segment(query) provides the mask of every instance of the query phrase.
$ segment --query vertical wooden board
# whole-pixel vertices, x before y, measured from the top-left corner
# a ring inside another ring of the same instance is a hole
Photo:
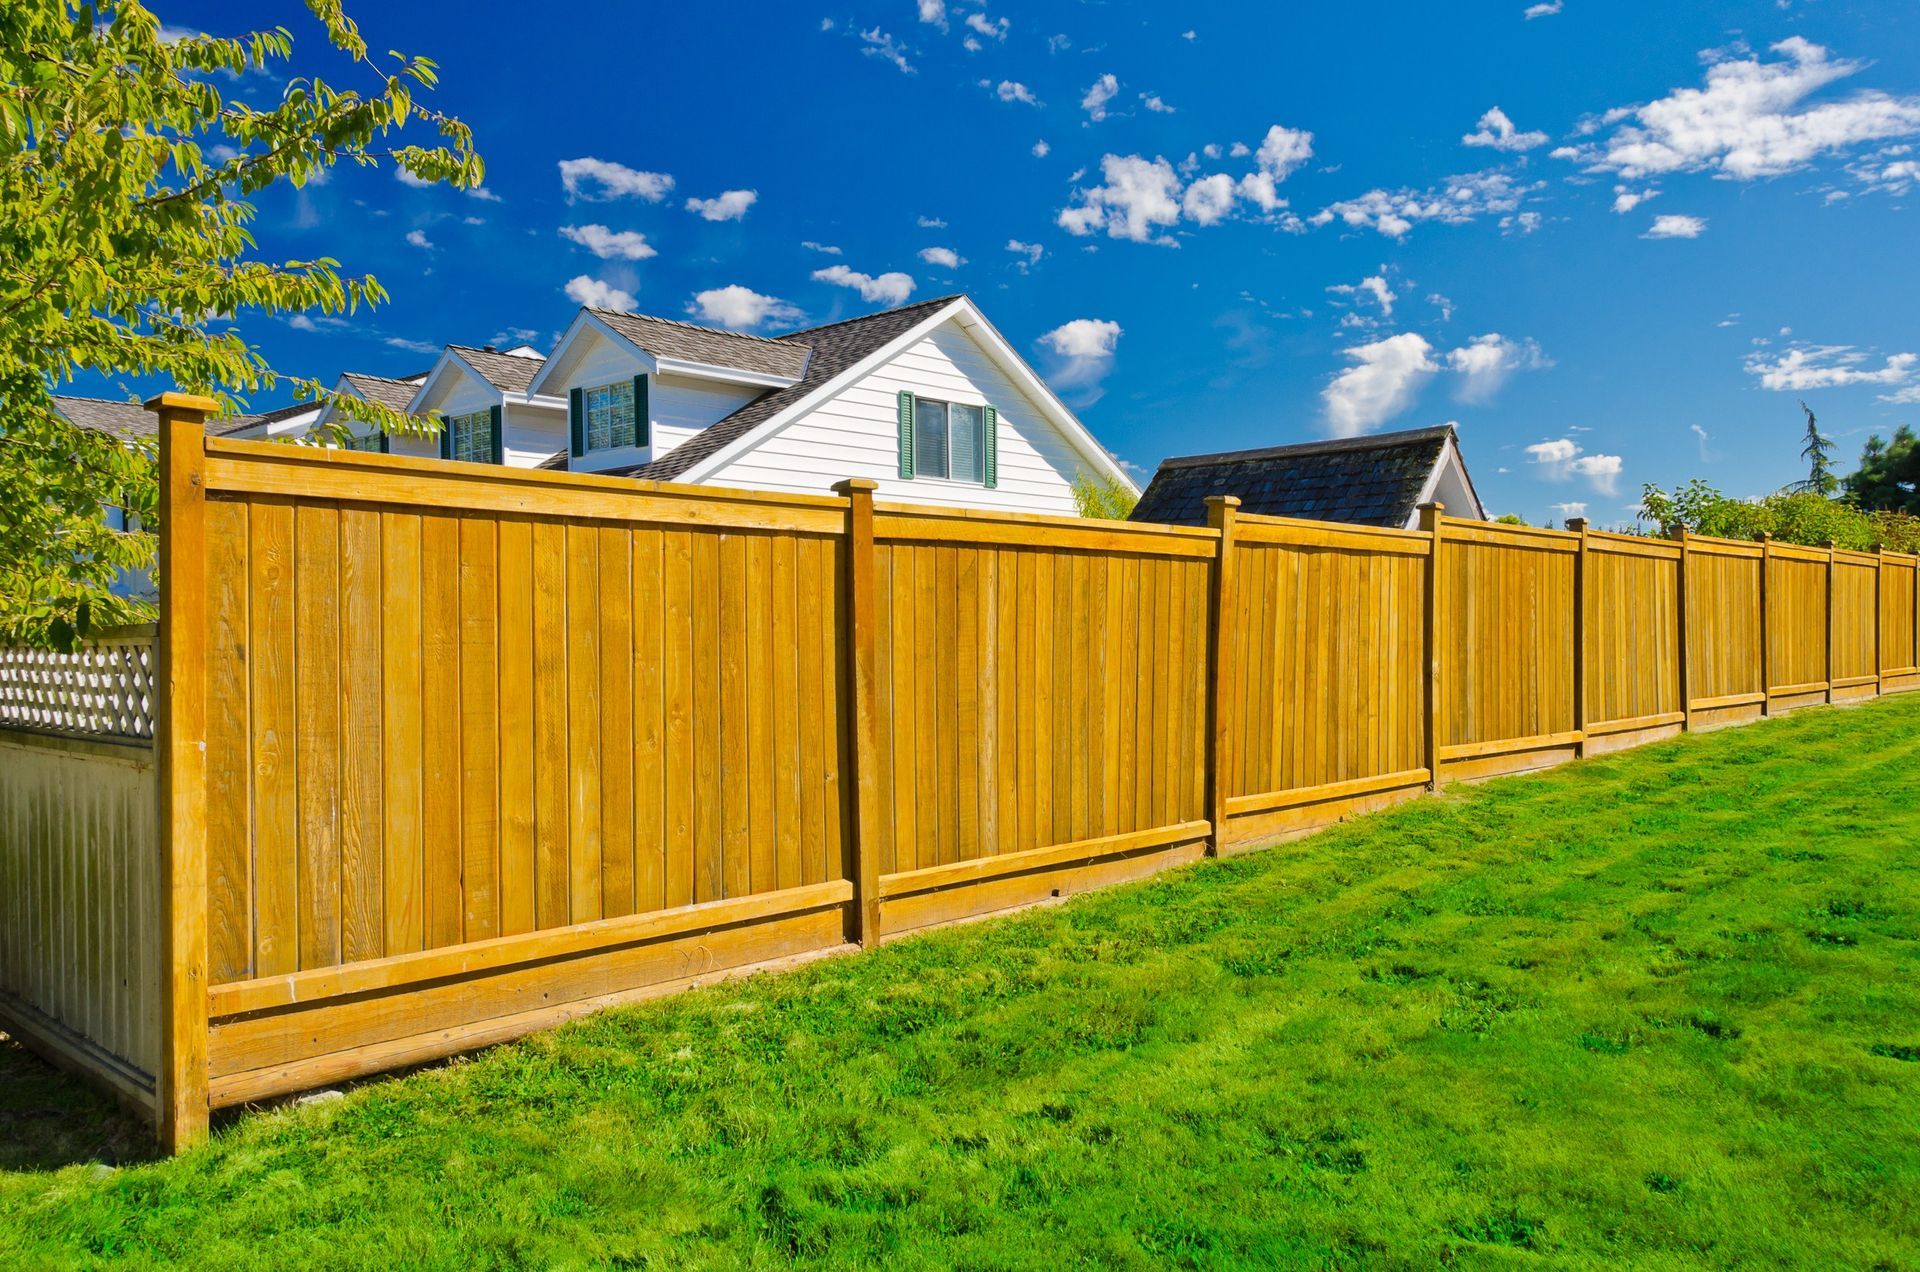
[[[929,601],[925,669],[930,686],[932,758],[930,864],[945,864],[954,860],[957,819],[955,811],[956,714],[955,657],[957,635],[954,628],[955,548],[934,544],[924,549],[932,567],[932,585]],[[928,738],[922,737],[923,757],[927,751]],[[923,821],[923,834],[930,827]]]
[[[893,547],[879,542],[874,547],[875,695],[873,707],[875,738],[876,782],[880,812],[877,841],[874,847],[879,859],[879,873],[883,875],[897,871],[895,848],[897,829],[894,788],[896,736],[893,647]],[[786,616],[775,615],[772,638],[777,650],[791,647],[791,597],[788,593]],[[785,720],[790,717],[791,707],[783,708],[776,696],[775,713],[776,746],[786,748]],[[790,749],[783,749],[776,766],[779,789],[792,765]],[[791,877],[782,858],[779,866],[782,878]]]
[[[500,934],[500,807],[499,778],[498,547],[496,522],[490,517],[470,515],[459,519],[459,631],[461,874],[462,923],[465,941],[489,939]]]
[[[1194,718],[1180,691],[1186,675],[1186,661],[1190,653],[1187,643],[1187,572],[1183,561],[1168,558],[1162,565],[1168,586],[1165,600],[1166,656],[1159,669],[1163,684],[1160,726],[1165,731],[1163,821],[1170,823],[1181,820],[1180,793],[1184,786],[1189,758],[1186,743]]]
[[[1016,646],[1019,608],[1018,579],[1019,552],[1002,550],[994,553],[994,620],[991,638],[996,646],[996,669],[994,677],[997,716],[996,731],[995,852],[1004,854],[1020,848],[1018,780],[1018,733],[1023,704],[1018,695],[1019,651]]]
[[[1072,667],[1079,650],[1074,625],[1075,594],[1077,589],[1076,555],[1068,552],[1052,553],[1052,652],[1049,677],[1052,687],[1051,751],[1051,821],[1047,843],[1074,841],[1074,792],[1073,749],[1075,742]]]
[[[750,889],[750,854],[749,767],[746,645],[748,638],[746,607],[746,548],[744,536],[737,533],[721,536],[718,545],[720,614],[717,632],[720,643],[719,683],[721,851],[720,896],[745,896]]]
[[[340,863],[342,958],[350,962],[379,958],[385,953],[383,861],[383,700],[381,632],[384,590],[380,512],[347,507],[339,513],[341,550],[340,607],[341,786]]]
[[[1090,833],[1100,837],[1121,833],[1117,820],[1118,773],[1113,678],[1118,636],[1114,619],[1114,585],[1118,556],[1105,554],[1093,558],[1089,604],[1091,641],[1089,682],[1090,702],[1089,744],[1092,754],[1092,793],[1089,800],[1095,810]]]
[[[694,608],[693,533],[674,529],[663,535],[663,683],[664,705],[663,761],[663,888],[667,909],[692,903],[695,899],[696,811],[699,767],[695,726],[697,671],[694,654]]]
[[[422,711],[424,727],[423,799],[424,815],[424,848],[423,891],[426,946],[433,949],[463,941],[464,905],[461,889],[461,848],[460,609],[459,520],[454,516],[433,514],[422,517]]]
[[[562,523],[542,520],[532,525],[532,626],[534,733],[534,909],[537,930],[561,927],[572,922],[569,775],[569,661],[578,653],[570,647],[567,606],[567,527]]]
[[[746,537],[746,664],[749,831],[749,891],[768,892],[779,888],[777,864],[777,828],[773,809],[776,745],[774,725],[775,695],[773,668],[776,657],[772,634],[773,589],[772,578],[772,538],[761,533]]]
[[[1067,649],[1070,704],[1067,716],[1068,759],[1070,766],[1069,786],[1072,814],[1067,833],[1074,842],[1091,837],[1090,775],[1093,771],[1089,721],[1090,699],[1090,650],[1094,634],[1089,621],[1090,569],[1095,560],[1088,553],[1069,553],[1064,562],[1071,568],[1066,613],[1070,633]]]
[[[382,512],[383,598],[381,621],[383,770],[384,776],[384,953],[389,956],[421,950],[425,942],[424,895],[424,725],[422,695],[423,617],[421,519],[416,513]]]
[[[336,965],[340,960],[340,643],[339,610],[340,533],[338,511],[329,506],[297,505],[295,512],[295,656],[296,749],[298,757],[299,842],[297,896],[299,966],[303,969]]]
[[[829,748],[823,795],[825,853],[806,882],[854,878],[856,873],[852,850],[851,783],[842,776],[851,772],[852,756],[850,661],[848,655],[851,627],[848,597],[848,537],[836,536],[823,542],[818,559],[817,585],[824,599],[818,649],[823,665],[821,714],[828,730]]]
[[[601,893],[603,914],[609,918],[635,913],[633,785],[634,772],[633,699],[634,651],[630,531],[623,525],[604,525],[598,528],[599,577],[597,614],[600,627],[601,672],[600,678],[601,794]]]
[[[209,978],[213,984],[250,978],[253,968],[251,775],[249,725],[249,671],[250,638],[248,604],[249,557],[248,506],[239,501],[208,500],[205,515],[207,597],[207,837],[209,905]],[[0,976],[0,983],[19,985],[19,980]],[[10,881],[0,875],[0,889],[10,888]]]
[[[953,860],[970,860],[985,855],[980,835],[979,804],[981,746],[980,690],[983,684],[980,654],[979,606],[980,600],[980,549],[968,545],[955,549],[954,634],[955,663],[952,690],[956,697],[955,794],[956,802]]]
[[[667,607],[665,596],[662,531],[650,527],[631,530],[633,649],[633,873],[635,913],[648,913],[665,906],[666,853],[670,842],[665,823],[665,708]]]
[[[818,634],[824,621],[823,609],[832,599],[821,595],[817,583],[824,543],[810,536],[795,540],[796,604],[798,630],[799,738],[799,853],[801,881],[813,879],[817,864],[826,860],[825,784],[828,759],[826,752],[832,736],[831,722],[822,717],[819,707],[826,695],[825,679],[830,670],[820,658]]]
[[[1002,553],[996,549],[982,548],[977,552],[976,624],[978,655],[980,737],[976,767],[979,856],[990,857],[1000,853],[1000,731],[1002,707],[998,621],[999,605],[998,571]]]
[[[903,872],[919,867],[917,812],[919,760],[917,754],[918,714],[918,683],[921,673],[922,652],[917,639],[917,556],[914,548],[902,542],[888,548],[891,577],[889,605],[891,618],[892,684],[890,704],[893,745],[893,870]]]
[[[1115,718],[1114,765],[1117,773],[1116,802],[1117,833],[1139,830],[1135,797],[1135,782],[1137,735],[1137,674],[1139,641],[1138,612],[1139,556],[1115,557],[1115,578],[1111,621],[1114,629],[1115,657],[1111,671],[1112,691],[1116,703]]]
[[[1055,556],[1047,550],[1035,550],[1033,554],[1034,580],[1030,600],[1033,611],[1033,635],[1029,653],[1033,691],[1027,701],[1034,718],[1033,737],[1033,770],[1030,778],[1034,793],[1034,846],[1039,847],[1061,842],[1054,832],[1054,697]]]
[[[598,697],[603,660],[597,619],[599,572],[597,530],[591,524],[571,523],[566,527],[566,584],[565,631],[571,648],[567,671],[568,725],[566,736],[568,783],[568,849],[571,922],[587,922],[604,917],[602,892],[603,848],[601,817],[601,778],[603,758]]]
[[[916,868],[936,865],[942,828],[939,794],[939,775],[951,740],[940,732],[939,700],[946,688],[938,683],[939,648],[942,638],[936,619],[936,594],[938,586],[938,548],[918,545],[913,548],[915,560],[915,630],[918,643],[915,682],[916,754],[915,801],[918,838],[914,854]]]
[[[501,519],[497,530],[499,769],[499,907],[501,935],[520,935],[534,930],[537,924],[536,841],[536,759],[537,739],[535,697],[533,524],[525,519]]]
[[[1012,666],[1019,709],[1015,717],[1015,836],[1012,850],[1023,852],[1039,845],[1037,822],[1038,788],[1036,755],[1039,688],[1035,682],[1036,643],[1035,638],[1037,561],[1041,553],[1034,550],[1021,550],[1013,554],[1015,635]]]

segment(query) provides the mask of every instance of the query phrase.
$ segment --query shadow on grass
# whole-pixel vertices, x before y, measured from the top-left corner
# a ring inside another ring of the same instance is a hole
[[[0,1172],[48,1171],[71,1165],[93,1163],[114,1166],[149,1160],[158,1155],[152,1133],[146,1125],[85,1083],[36,1056],[11,1037],[0,1032]]]

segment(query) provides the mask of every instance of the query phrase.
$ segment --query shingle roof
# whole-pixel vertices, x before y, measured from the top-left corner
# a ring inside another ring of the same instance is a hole
[[[545,357],[502,353],[472,346],[448,345],[448,349],[456,354],[496,388],[506,392],[524,393],[545,363]]]
[[[299,402],[264,412],[234,416],[212,423],[207,430],[211,436],[226,436],[258,426],[274,423],[287,418],[305,413],[316,413],[321,409],[319,404],[311,402]]]
[[[791,337],[771,338],[709,328],[663,318],[594,308],[590,312],[614,330],[653,355],[754,373],[793,378],[806,375],[809,351],[804,344],[791,343]]]
[[[1237,495],[1242,513],[1397,527],[1408,523],[1454,429],[1448,425],[1380,435],[1234,452],[1173,458],[1163,461],[1131,515],[1131,520],[1181,525],[1205,525],[1207,495]]]
[[[420,388],[420,379],[398,379],[363,373],[343,373],[342,378],[365,400],[378,403],[396,411],[404,411]]]
[[[109,432],[121,437],[140,438],[158,437],[158,417],[136,402],[56,395],[51,399],[58,413],[73,426]]]
[[[767,342],[812,350],[802,381],[792,386],[769,391],[706,428],[658,460],[626,471],[633,477],[650,480],[672,480],[801,399],[923,321],[935,311],[961,298],[957,295],[948,295],[861,317],[790,333]]]

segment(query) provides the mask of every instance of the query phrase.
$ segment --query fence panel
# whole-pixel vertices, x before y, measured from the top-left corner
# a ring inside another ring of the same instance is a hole
[[[890,934],[1143,872],[1198,855],[1205,837],[1205,701],[1211,569],[1217,540],[1211,533],[1124,525],[1095,529],[1063,519],[1007,518],[882,507],[875,512],[876,775],[882,809],[878,841],[881,932]]]
[[[1883,691],[1902,690],[1920,685],[1920,645],[1916,640],[1920,633],[1916,610],[1920,597],[1916,590],[1916,568],[1920,560],[1911,556],[1889,554],[1882,558],[1881,575],[1880,632]]]
[[[685,975],[842,942],[850,844],[846,772],[845,500],[643,493],[632,484],[492,472],[279,446],[208,443],[210,976],[215,987],[212,1063],[216,1104],[366,1067],[353,1053],[405,1055],[535,1007],[558,1011],[648,985],[670,964]],[[753,919],[762,927],[700,940],[699,931]]]
[[[1785,709],[1825,701],[1828,688],[1828,587],[1829,555],[1826,550],[1778,544],[1768,544],[1766,593],[1767,597],[1768,685],[1770,709]]]
[[[1677,731],[1685,718],[1681,679],[1680,581],[1681,545],[1665,541],[1591,532],[1586,537],[1584,596],[1585,733],[1589,752],[1637,744]]]
[[[1361,808],[1417,791],[1430,778],[1425,751],[1424,651],[1426,570],[1430,539],[1423,534],[1244,516],[1234,521],[1231,608],[1225,616],[1232,684],[1224,697],[1228,740],[1223,757],[1230,824],[1221,831],[1224,843],[1241,843],[1309,829]]]
[[[1443,519],[1436,619],[1440,671],[1438,700],[1439,756],[1448,777],[1475,777],[1530,768],[1571,758],[1577,745],[1574,680],[1576,534]]]
[[[1766,701],[1762,633],[1763,548],[1757,544],[1690,536],[1686,537],[1687,641],[1688,673],[1693,728],[1746,722],[1759,716]]]
[[[1842,551],[1834,553],[1832,588],[1832,696],[1836,701],[1876,694],[1879,686],[1878,625],[1877,621],[1879,565],[1877,555]]]

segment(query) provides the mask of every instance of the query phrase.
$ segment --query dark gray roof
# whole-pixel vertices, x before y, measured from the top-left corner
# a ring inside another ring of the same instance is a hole
[[[299,402],[264,412],[236,416],[210,423],[207,432],[214,436],[226,436],[255,427],[274,423],[284,419],[306,413],[317,413],[321,405],[311,402]]]
[[[615,331],[653,355],[754,373],[796,378],[807,372],[809,350],[805,345],[792,343],[789,338],[777,339],[709,328],[668,319],[593,308],[591,312]]]
[[[343,373],[342,377],[362,399],[380,404],[397,411],[404,411],[418,391],[423,377],[398,379],[363,373]]]
[[[54,395],[52,401],[59,414],[74,426],[104,431],[127,438],[153,438],[158,436],[158,417],[137,402]]]
[[[812,349],[803,380],[792,386],[767,392],[700,432],[660,459],[626,471],[636,478],[667,481],[679,477],[700,460],[707,458],[928,318],[935,311],[961,298],[957,295],[948,295],[861,317],[790,333],[770,342]]]
[[[1448,425],[1379,435],[1225,453],[1172,458],[1163,461],[1131,515],[1131,520],[1180,525],[1205,525],[1207,495],[1237,495],[1243,513],[1394,527],[1408,523],[1454,429]]]
[[[478,347],[448,345],[448,349],[456,354],[496,388],[506,392],[524,393],[545,363],[545,357],[503,353]]]

